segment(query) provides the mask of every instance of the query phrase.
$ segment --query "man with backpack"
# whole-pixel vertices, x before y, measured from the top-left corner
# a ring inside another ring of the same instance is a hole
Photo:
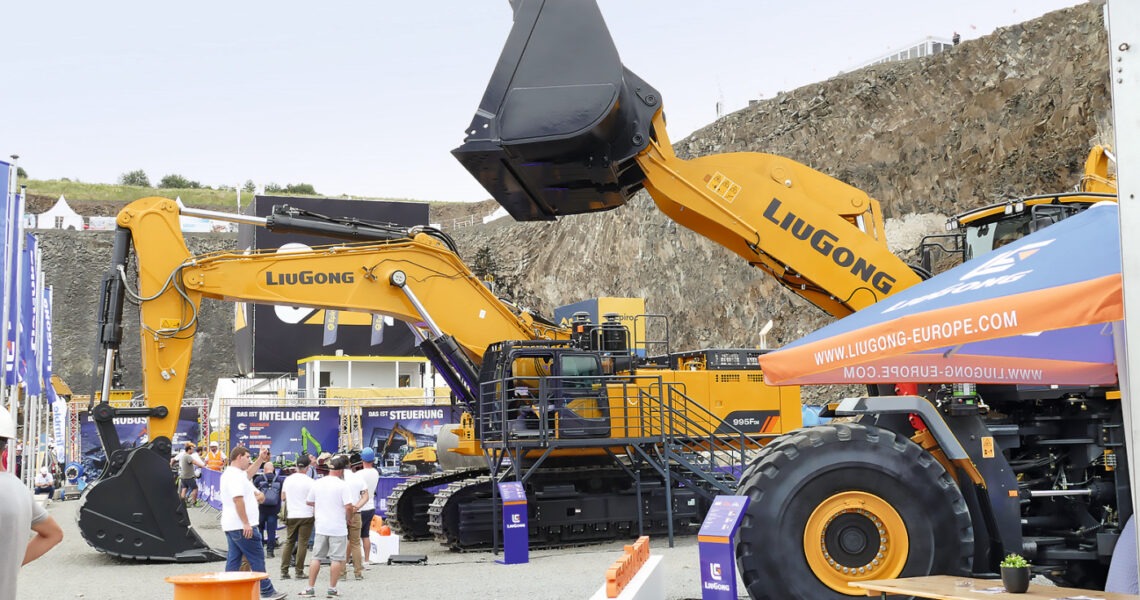
[[[280,499],[283,480],[279,477],[272,462],[266,462],[263,466],[262,472],[253,477],[254,487],[263,494],[264,498],[258,507],[259,513],[259,522],[258,526],[265,544],[267,558],[273,558],[276,547],[276,534],[278,523],[278,515],[280,508]]]

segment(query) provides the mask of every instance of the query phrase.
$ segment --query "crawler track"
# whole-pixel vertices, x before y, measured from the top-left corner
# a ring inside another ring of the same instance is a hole
[[[394,533],[409,541],[429,539],[433,536],[428,527],[428,508],[435,496],[429,489],[469,478],[487,474],[487,468],[474,467],[450,470],[439,473],[411,478],[393,489],[387,500],[388,511],[385,522]]]

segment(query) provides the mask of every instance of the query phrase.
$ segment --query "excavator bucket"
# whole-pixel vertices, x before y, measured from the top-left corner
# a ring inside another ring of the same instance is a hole
[[[592,0],[512,0],[514,23],[478,110],[466,132],[465,143],[451,152],[517,221],[554,220],[557,216],[609,210],[624,204],[642,185],[644,175],[633,159],[649,144],[652,117],[661,106],[659,93],[623,66],[597,4]]]
[[[224,555],[208,546],[192,528],[187,509],[178,495],[176,486],[172,481],[169,463],[169,443],[164,456],[149,445],[125,451],[125,460],[118,469],[113,469],[117,457],[112,456],[104,475],[83,492],[77,518],[81,535],[94,549],[119,557],[144,561],[201,562],[224,560]]]

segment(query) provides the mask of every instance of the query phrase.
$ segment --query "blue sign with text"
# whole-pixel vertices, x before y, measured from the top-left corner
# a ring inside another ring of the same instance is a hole
[[[529,559],[529,531],[528,524],[527,501],[522,482],[502,482],[498,484],[503,508],[503,537],[504,559],[498,562],[502,564],[516,564],[527,563]]]
[[[706,516],[698,534],[702,596],[702,600],[736,600],[737,596],[735,561],[734,552],[732,543],[749,500],[747,496],[717,496]]]
[[[339,444],[340,416],[338,407],[270,408],[230,407],[230,448],[240,445],[250,449],[255,455],[261,448],[268,447],[272,457],[292,461],[302,452],[307,452],[316,457],[323,452],[337,453]]]

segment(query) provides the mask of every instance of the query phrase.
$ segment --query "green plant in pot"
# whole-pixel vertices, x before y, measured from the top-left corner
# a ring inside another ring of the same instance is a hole
[[[1029,564],[1025,558],[1017,554],[1009,554],[1000,562],[1002,584],[1008,593],[1025,593],[1028,589],[1030,578]]]

